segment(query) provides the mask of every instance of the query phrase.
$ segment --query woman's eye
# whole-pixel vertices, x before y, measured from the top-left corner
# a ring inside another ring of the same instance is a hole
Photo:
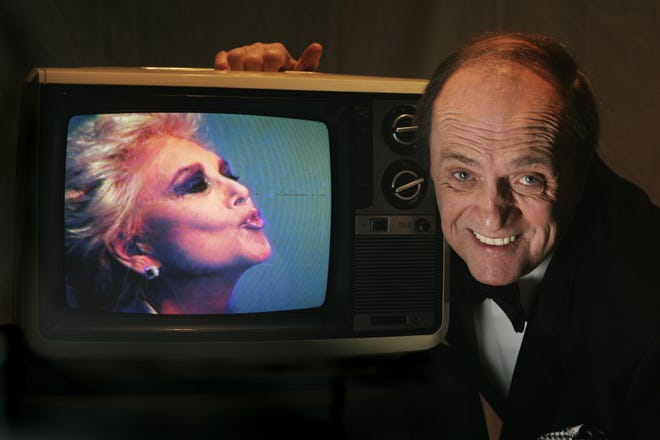
[[[208,182],[205,175],[201,171],[197,171],[191,176],[175,187],[175,193],[179,195],[194,194],[203,192],[207,190],[209,186]]]

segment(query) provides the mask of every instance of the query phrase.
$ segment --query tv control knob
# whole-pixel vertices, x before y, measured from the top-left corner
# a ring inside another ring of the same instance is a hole
[[[418,127],[415,118],[415,108],[412,106],[397,106],[390,111],[386,116],[383,122],[383,136],[385,140],[396,153],[405,155],[414,153],[417,148],[417,139]]]
[[[409,209],[418,205],[423,198],[427,191],[428,184],[426,171],[414,162],[407,160],[401,160],[390,165],[383,174],[382,187],[385,198],[394,206],[400,209]]]
[[[392,136],[395,141],[403,145],[411,145],[415,143],[417,139],[417,125],[414,118],[414,114],[404,113],[397,116],[392,123]]]

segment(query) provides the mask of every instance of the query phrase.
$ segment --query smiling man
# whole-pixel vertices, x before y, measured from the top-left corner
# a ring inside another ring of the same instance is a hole
[[[572,428],[613,438],[657,438],[660,434],[660,384],[654,371],[660,371],[659,321],[655,315],[660,308],[660,233],[660,213],[642,191],[610,172],[597,156],[599,124],[596,101],[588,82],[564,48],[553,39],[535,35],[505,33],[480,36],[447,58],[435,72],[422,99],[418,113],[423,136],[429,149],[431,174],[434,181],[444,235],[453,250],[452,320],[448,340],[465,365],[478,365],[478,373],[472,378],[503,420],[501,438],[538,438],[544,434]],[[520,298],[517,307],[504,299],[504,295]]]
[[[596,100],[587,79],[561,44],[550,38],[533,34],[497,33],[479,36],[447,57],[434,73],[421,100],[417,112],[422,142],[428,149],[431,175],[434,181],[443,234],[452,248],[452,312],[447,339],[452,348],[438,347],[443,366],[456,366],[454,373],[470,390],[474,385],[501,417],[502,424],[489,431],[491,438],[512,439],[563,438],[660,439],[660,211],[639,188],[615,175],[598,157],[599,119]],[[246,63],[244,59],[284,59],[282,66],[317,66],[321,48],[312,44],[297,61],[286,52],[274,57],[281,45],[256,45],[217,54],[216,68],[241,69],[249,64],[279,70],[269,62]]]

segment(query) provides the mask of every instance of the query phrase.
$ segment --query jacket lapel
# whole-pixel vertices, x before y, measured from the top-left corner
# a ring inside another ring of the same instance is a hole
[[[535,303],[516,363],[509,394],[502,417],[503,421],[503,430],[501,439],[536,438],[543,434],[558,429],[554,424],[557,409],[569,383],[570,367],[562,350],[562,341],[566,336],[571,313],[576,270],[582,250],[576,237],[568,237],[558,248],[538,289]]]
[[[526,332],[517,361],[509,394],[502,417],[503,423],[503,431],[501,439],[512,438],[536,438],[542,433],[552,431],[555,412],[566,385],[566,367],[559,349],[558,341],[554,335],[544,333],[537,328],[530,326]]]

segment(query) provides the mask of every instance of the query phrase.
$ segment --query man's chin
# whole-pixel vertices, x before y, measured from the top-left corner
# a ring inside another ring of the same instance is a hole
[[[520,278],[520,271],[511,270],[511,268],[489,267],[485,267],[477,265],[470,265],[468,262],[468,267],[473,277],[478,281],[483,284],[495,286],[502,286],[514,283]]]

